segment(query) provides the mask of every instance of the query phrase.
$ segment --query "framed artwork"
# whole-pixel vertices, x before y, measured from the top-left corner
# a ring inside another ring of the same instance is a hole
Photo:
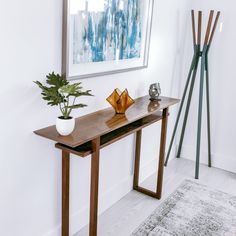
[[[68,79],[78,79],[115,73],[145,68],[148,64],[150,38],[152,22],[153,5],[154,0],[64,0],[63,31],[62,73],[66,74]]]

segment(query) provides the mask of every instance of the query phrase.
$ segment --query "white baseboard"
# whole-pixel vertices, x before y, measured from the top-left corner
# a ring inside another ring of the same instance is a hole
[[[231,172],[236,173],[236,157],[223,155],[224,154],[212,153],[212,166],[217,168],[225,170]],[[195,161],[196,153],[196,148],[192,146],[183,145],[182,147],[181,156],[183,158]],[[203,164],[208,164],[208,152],[204,150],[202,152],[201,150],[200,163]]]
[[[103,213],[105,211],[118,201],[132,190],[133,184],[133,177],[131,174],[130,176],[116,184],[116,185],[104,193],[99,196],[99,214]],[[87,204],[81,209],[80,209],[74,214],[70,216],[70,235],[72,235],[76,233],[81,229],[88,224],[89,214],[89,205]],[[156,172],[157,166],[157,160],[155,159],[150,162],[141,168],[140,175],[140,182],[142,182],[147,178],[154,174]],[[60,235],[61,229],[61,225],[58,225],[53,229],[43,235],[46,236],[56,236]]]

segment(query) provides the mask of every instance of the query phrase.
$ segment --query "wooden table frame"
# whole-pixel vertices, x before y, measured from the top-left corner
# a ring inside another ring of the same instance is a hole
[[[136,134],[136,138],[135,159],[134,177],[133,184],[133,189],[142,193],[158,199],[161,199],[162,191],[163,180],[164,166],[165,153],[166,139],[167,130],[168,112],[168,108],[167,108],[163,110],[162,121],[161,134],[160,147],[159,160],[157,180],[156,192],[154,192],[139,186],[139,181],[140,161],[141,145],[142,129],[138,130]]]
[[[166,103],[163,101],[163,108],[161,102],[157,104],[148,102],[148,96],[140,98],[141,102],[138,99],[135,101],[146,108],[147,108],[146,104],[149,104],[148,108],[146,113],[134,118],[136,119],[129,119],[129,114],[121,116],[117,115],[113,116],[111,120],[107,123],[110,132],[103,132],[99,135],[94,136],[94,138],[90,139],[89,138],[85,141],[80,141],[80,145],[73,143],[75,139],[62,138],[53,134],[55,127],[52,126],[35,132],[37,134],[60,142],[56,143],[56,147],[62,150],[62,225],[61,236],[69,236],[69,195],[70,185],[69,187],[70,179],[70,154],[72,153],[79,156],[84,157],[91,154],[91,175],[90,198],[90,211],[89,232],[89,236],[97,236],[98,205],[99,171],[100,150],[105,147],[131,134],[136,133],[135,161],[133,185],[133,189],[152,197],[159,199],[161,198],[163,181],[164,165],[165,151],[167,127],[168,113],[169,106],[178,102],[178,99],[162,98],[167,99]],[[159,159],[156,193],[154,192],[139,186],[140,159],[141,149],[142,129],[158,121],[162,121]],[[134,113],[137,112],[137,107],[133,109],[132,118]],[[82,122],[84,118],[79,118],[80,122]],[[88,116],[84,117],[87,123]],[[102,111],[106,113],[107,109]],[[94,112],[90,117],[94,116]],[[71,144],[69,147],[67,143]],[[110,109],[108,113],[110,114]]]

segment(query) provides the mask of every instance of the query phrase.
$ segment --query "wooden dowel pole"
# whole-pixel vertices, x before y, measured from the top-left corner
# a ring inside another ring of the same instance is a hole
[[[165,166],[167,166],[171,151],[174,141],[178,126],[180,119],[180,118],[183,108],[185,100],[189,85],[193,71],[194,67],[195,67],[196,59],[196,53],[194,53],[192,61],[188,75],[184,90],[181,101],[179,109],[176,120],[174,128],[171,139],[169,146],[165,163]]]
[[[201,45],[201,35],[202,21],[202,11],[199,11],[198,14],[198,35],[197,44],[200,45]]]
[[[192,19],[192,26],[193,40],[193,44],[196,45],[196,34],[195,23],[195,19],[194,10],[191,11]]]
[[[192,96],[195,82],[196,78],[197,72],[200,56],[197,56],[195,63],[195,67],[193,71],[191,82],[189,90],[189,93],[185,110],[185,113],[183,123],[180,139],[178,147],[177,156],[175,157],[180,158],[181,154],[181,151],[184,138],[186,128],[189,112]],[[199,55],[199,53],[200,49],[197,49],[197,55]],[[199,46],[198,48],[200,48]]]
[[[218,11],[216,17],[213,27],[210,37],[209,42],[208,44],[211,45],[214,35],[216,28],[220,15],[220,11]]]
[[[208,21],[208,22],[205,38],[204,45],[207,45],[208,43],[209,38],[211,29],[212,22],[214,14],[214,11],[212,10],[211,9]]]

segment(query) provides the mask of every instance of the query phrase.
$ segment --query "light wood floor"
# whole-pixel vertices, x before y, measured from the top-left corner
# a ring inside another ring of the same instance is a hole
[[[206,166],[202,165],[200,169],[200,180],[194,180],[194,162],[183,159],[175,159],[170,162],[167,168],[165,168],[165,173],[163,195],[162,200],[159,201],[150,197],[144,195],[135,191],[132,191],[109,209],[99,216],[98,232],[98,236],[128,236],[163,202],[181,183],[185,179],[190,179],[202,183],[211,187],[231,194],[236,195],[236,174],[227,172],[216,168],[209,168]],[[154,189],[157,176],[153,175],[144,182],[142,186]],[[88,227],[84,227],[81,231],[73,236],[88,236]]]

